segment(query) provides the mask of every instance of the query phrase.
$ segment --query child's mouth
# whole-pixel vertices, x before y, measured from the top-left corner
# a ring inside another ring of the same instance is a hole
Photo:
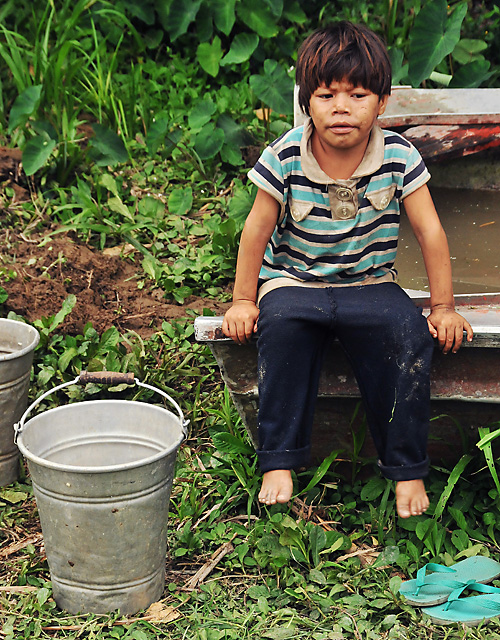
[[[352,125],[345,123],[341,123],[333,125],[328,128],[334,133],[344,134],[349,133],[355,129],[356,128]]]

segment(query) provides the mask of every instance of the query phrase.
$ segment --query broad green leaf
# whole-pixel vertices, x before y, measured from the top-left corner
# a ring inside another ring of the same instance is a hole
[[[379,567],[396,563],[400,555],[400,549],[396,546],[386,546],[378,556],[373,566]]]
[[[389,590],[396,596],[399,592],[402,583],[402,579],[400,576],[396,575],[396,576],[391,577],[389,581]]]
[[[127,206],[123,202],[118,196],[114,196],[108,200],[108,206],[110,210],[121,215],[132,222],[134,222],[135,218],[133,214]]]
[[[211,43],[204,42],[198,45],[196,54],[199,63],[205,72],[213,77],[217,76],[219,69],[219,65],[223,55],[221,45],[221,39],[216,35]]]
[[[485,59],[484,57],[480,52],[485,50],[488,46],[487,43],[482,40],[476,39],[461,39],[455,47],[452,53],[452,57],[458,62],[463,65],[479,60]]]
[[[8,294],[6,290],[2,287],[0,285],[0,304],[3,304],[8,298]]]
[[[170,36],[172,43],[180,36],[186,33],[190,24],[194,21],[202,3],[202,0],[174,0],[173,4],[171,5],[167,20],[164,25]]]
[[[210,6],[213,14],[215,24],[218,29],[227,36],[230,34],[235,22],[235,6],[236,0],[211,0]]]
[[[138,210],[140,214],[149,217],[154,218],[162,214],[165,210],[165,206],[162,201],[154,197],[150,196],[146,196],[139,201],[138,206]]]
[[[253,140],[252,137],[246,128],[239,124],[232,118],[226,114],[222,114],[217,121],[217,126],[223,130],[225,135],[225,143],[236,146],[240,148],[251,144]]]
[[[145,273],[147,274],[157,283],[160,279],[162,274],[162,270],[161,263],[155,258],[151,255],[146,255],[142,262],[142,267]]]
[[[193,195],[190,187],[183,188],[178,188],[173,190],[168,199],[168,209],[172,214],[179,215],[185,215],[191,210],[193,202]]]
[[[103,333],[99,342],[97,353],[105,353],[119,344],[121,337],[116,327],[111,327]]]
[[[95,135],[90,141],[90,154],[98,166],[113,166],[119,163],[127,162],[128,158],[128,153],[122,140],[114,131],[103,125],[96,123],[92,125]]]
[[[275,17],[269,7],[264,0],[243,0],[237,6],[237,11],[240,18],[249,28],[263,38],[270,38],[275,37],[280,32]]]
[[[239,228],[242,228],[245,221],[251,209],[254,199],[254,195],[250,193],[245,189],[241,188],[236,190],[228,205],[228,212],[230,217],[238,224]]]
[[[215,156],[221,149],[224,143],[225,137],[223,130],[214,126],[213,123],[208,123],[196,136],[194,142],[194,147],[196,152],[202,160],[209,159]]]
[[[24,125],[29,117],[35,112],[39,102],[43,84],[28,87],[16,98],[10,111],[8,132],[11,133],[16,128],[21,125]]]
[[[386,488],[387,484],[387,480],[379,476],[375,476],[370,478],[367,483],[363,487],[361,494],[361,499],[365,502],[370,502],[374,500],[380,496]]]
[[[100,177],[99,182],[102,185],[116,197],[118,198],[119,196],[117,185],[115,179],[111,175],[107,173],[103,173]]]
[[[276,112],[283,114],[289,114],[293,113],[293,81],[290,79],[285,70],[276,60],[266,59],[264,63],[264,73],[259,75],[252,75],[249,80],[250,86],[259,99],[267,106]]]
[[[69,294],[62,304],[61,308],[58,312],[54,317],[47,331],[49,333],[54,330],[62,324],[67,315],[69,315],[73,309],[76,303],[77,299],[74,294]]]
[[[170,21],[170,11],[173,4],[175,0],[155,0],[155,9],[157,13],[159,21],[164,30],[168,33]]]
[[[167,117],[158,117],[152,121],[147,131],[146,140],[146,145],[148,152],[153,156],[156,152],[165,139],[168,129],[169,122]]]
[[[214,28],[213,17],[208,3],[202,2],[195,21],[196,37],[197,43],[210,41],[214,35]]]
[[[433,0],[425,5],[417,15],[413,28],[410,34],[409,65],[409,76],[413,86],[419,86],[422,81],[429,77],[431,73],[444,58],[453,51],[460,39],[460,31],[462,23],[467,11],[467,3],[462,3],[457,6],[448,18],[446,0]]]
[[[301,7],[297,0],[292,1],[288,0],[287,1],[284,6],[283,11],[283,17],[292,22],[296,24],[304,24],[307,20],[307,16]]]
[[[392,85],[397,85],[401,83],[408,74],[408,64],[404,64],[403,60],[404,54],[402,50],[394,47],[390,47],[388,51],[391,63],[392,73]]]
[[[75,347],[71,347],[66,349],[60,357],[58,361],[58,365],[60,370],[64,372],[67,368],[71,362],[74,357],[78,355],[78,351]]]
[[[126,0],[125,5],[128,12],[135,17],[139,18],[143,22],[149,26],[153,24],[155,19],[154,10],[153,6],[143,0]]]
[[[216,106],[211,98],[206,98],[195,105],[188,116],[188,124],[191,129],[200,129],[210,121],[216,110]]]
[[[323,528],[317,525],[314,525],[309,534],[309,541],[313,563],[314,567],[318,565],[320,560],[319,556],[321,551],[326,547],[326,534]]]
[[[237,454],[252,455],[255,451],[252,447],[232,434],[225,432],[219,432],[212,435],[212,439],[215,447],[220,451],[231,454]]]
[[[308,579],[312,582],[322,585],[326,585],[326,578],[323,572],[317,569],[311,569],[308,575]]]
[[[222,59],[220,63],[222,67],[229,64],[240,64],[250,58],[259,44],[259,36],[255,33],[247,33],[243,32],[236,35],[231,44],[229,51]]]
[[[29,140],[23,148],[22,157],[23,168],[27,176],[33,175],[37,171],[46,164],[57,143],[46,135],[39,135]]]
[[[269,7],[273,15],[277,17],[278,19],[282,14],[283,10],[284,0],[265,0],[265,4]]]
[[[490,70],[490,62],[484,59],[482,59],[467,64],[459,68],[454,74],[449,84],[450,89],[459,87],[464,88],[473,88],[478,87],[492,76],[494,72]]]
[[[233,166],[239,166],[245,163],[240,149],[241,148],[225,143],[224,143],[220,152],[221,157],[222,161],[229,164]]]
[[[193,291],[189,286],[181,286],[171,290],[171,293],[177,303],[182,305],[185,299],[191,295],[192,295]]]

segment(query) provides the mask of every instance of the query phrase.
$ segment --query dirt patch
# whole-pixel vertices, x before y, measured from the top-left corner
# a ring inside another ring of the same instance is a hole
[[[188,309],[200,314],[205,307],[222,316],[229,305],[205,298],[193,297],[187,298],[183,306],[165,299],[161,289],[138,288],[137,274],[141,272],[140,266],[141,256],[132,252],[127,255],[108,255],[67,236],[56,237],[41,247],[42,237],[23,238],[5,230],[1,242],[0,267],[5,274],[0,283],[8,293],[8,299],[0,308],[4,317],[11,310],[31,322],[42,317],[49,317],[56,314],[69,294],[76,295],[76,305],[60,329],[62,333],[79,334],[89,320],[99,333],[114,325],[122,332],[133,330],[146,338],[160,328],[162,321],[189,317]],[[10,279],[4,277],[7,271],[15,272],[17,276]]]

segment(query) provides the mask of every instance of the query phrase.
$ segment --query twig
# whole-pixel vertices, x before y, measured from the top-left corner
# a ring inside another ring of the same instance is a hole
[[[33,586],[27,585],[22,586],[16,585],[8,585],[4,586],[0,586],[0,592],[28,592],[35,591],[39,588]]]
[[[195,575],[190,578],[182,589],[188,591],[193,591],[214,569],[217,565],[227,554],[232,552],[234,548],[231,542],[226,542],[213,554],[209,561],[208,561],[199,569]]]
[[[31,544],[34,544],[42,540],[43,538],[42,534],[40,533],[15,543],[13,543],[1,550],[0,551],[0,557],[4,558],[15,553]]]

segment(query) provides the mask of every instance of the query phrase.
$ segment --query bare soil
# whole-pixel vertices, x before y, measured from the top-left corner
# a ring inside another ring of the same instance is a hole
[[[0,284],[8,293],[7,301],[0,307],[0,315],[6,316],[9,311],[13,311],[31,322],[42,317],[51,317],[60,310],[63,302],[70,293],[76,296],[75,307],[59,330],[64,333],[79,334],[89,320],[99,333],[114,325],[122,332],[133,329],[145,338],[161,328],[162,320],[177,320],[191,316],[188,309],[198,314],[205,308],[213,310],[217,315],[223,315],[229,304],[205,298],[190,296],[182,306],[166,299],[162,289],[138,288],[138,276],[141,272],[141,256],[131,251],[124,256],[124,247],[119,247],[101,252],[67,235],[53,237],[48,243],[41,245],[44,236],[22,236],[5,229],[0,235],[0,272],[14,271],[17,276],[10,278],[0,278]]]

